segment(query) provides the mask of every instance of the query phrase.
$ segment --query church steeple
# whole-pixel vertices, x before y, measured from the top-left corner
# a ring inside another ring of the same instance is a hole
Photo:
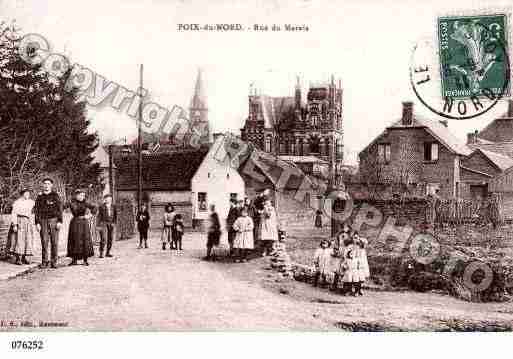
[[[190,103],[189,112],[189,118],[196,128],[200,128],[202,133],[201,143],[211,143],[210,135],[210,131],[208,119],[208,112],[207,99],[204,85],[202,75],[202,70],[198,69],[194,92],[193,96]],[[198,126],[199,123],[202,126]]]

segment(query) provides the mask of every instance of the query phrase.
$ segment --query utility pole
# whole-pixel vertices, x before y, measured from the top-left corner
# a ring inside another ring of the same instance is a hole
[[[138,162],[137,160],[138,173],[137,177],[138,181],[137,194],[137,210],[140,210],[141,206],[142,198],[142,109],[143,87],[143,63],[140,66],[140,74],[139,95],[140,99],[138,111],[138,131],[137,148]]]

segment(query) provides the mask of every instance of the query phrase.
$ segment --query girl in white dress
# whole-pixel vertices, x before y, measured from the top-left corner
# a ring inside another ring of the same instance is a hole
[[[363,295],[362,290],[362,286],[365,280],[366,280],[370,277],[370,273],[366,249],[368,242],[366,238],[360,237],[356,230],[353,234],[353,238],[354,242],[357,247],[358,266],[359,280],[356,286],[356,294],[361,296]]]
[[[321,284],[322,285],[326,284],[326,278],[329,272],[330,264],[332,255],[332,251],[330,248],[330,243],[328,239],[323,239],[320,244],[320,247],[315,251],[314,256],[314,263],[316,271],[314,282],[314,286],[317,286],[319,283],[319,279],[322,279]]]
[[[11,214],[11,224],[12,232],[10,237],[9,252],[15,255],[16,259],[16,264],[20,265],[29,263],[26,257],[33,255],[34,225],[33,227],[33,209],[36,202],[30,198],[30,191],[27,189],[23,189],[20,193],[20,197],[14,201]]]

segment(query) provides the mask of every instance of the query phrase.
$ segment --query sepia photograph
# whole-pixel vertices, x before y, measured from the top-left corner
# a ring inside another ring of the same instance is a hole
[[[8,353],[44,352],[63,335],[88,332],[169,335],[170,340],[184,332],[272,333],[330,333],[321,346],[356,337],[373,344],[376,333],[415,332],[414,340],[435,332],[470,333],[513,332],[513,100],[511,96],[512,5],[509,1],[261,0],[106,0],[74,1],[0,0],[0,336]],[[254,336],[255,346],[272,353],[265,340]],[[293,340],[308,343],[308,335]]]

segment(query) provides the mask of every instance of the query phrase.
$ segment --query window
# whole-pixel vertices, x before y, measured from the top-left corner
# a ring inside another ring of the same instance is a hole
[[[283,154],[287,151],[286,150],[285,143],[280,143],[280,153]]]
[[[379,144],[378,147],[378,162],[387,164],[390,163],[391,159],[391,144]]]
[[[203,192],[199,192],[198,195],[198,207],[199,211],[207,211],[208,207],[207,202],[207,193]]]
[[[438,143],[428,142],[424,144],[424,160],[427,161],[437,161],[438,159]]]
[[[290,153],[291,155],[295,155],[295,144],[296,143],[292,142],[290,144]]]

